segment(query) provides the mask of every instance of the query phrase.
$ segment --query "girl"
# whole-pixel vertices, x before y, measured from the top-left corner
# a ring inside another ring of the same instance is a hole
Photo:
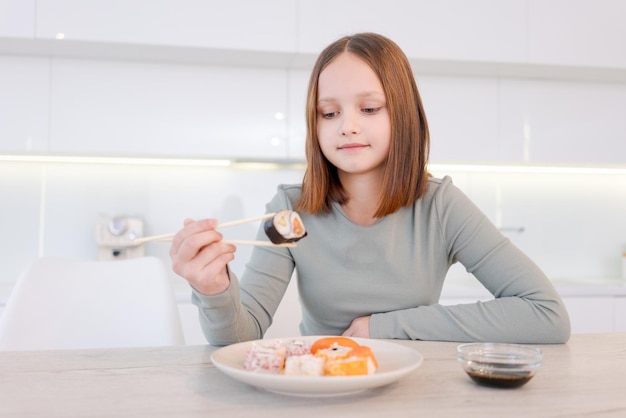
[[[262,338],[296,269],[302,309],[301,334],[306,335],[342,335],[356,337],[461,341],[496,341],[526,343],[563,343],[571,335],[568,314],[558,294],[542,271],[504,236],[470,200],[446,177],[438,179],[428,175],[429,131],[420,97],[407,57],[395,43],[379,34],[365,33],[341,38],[326,48],[318,58],[310,78],[306,110],[308,132],[306,142],[307,166],[302,185],[282,185],[267,206],[268,213],[290,208],[299,211],[309,234],[294,248],[256,247],[240,281],[227,267],[234,258],[235,247],[221,241],[216,219],[187,220],[175,237],[170,252],[174,271],[189,281],[193,289],[193,302],[199,307],[201,324],[208,341],[215,346]],[[446,273],[453,263],[460,262],[494,295],[494,300],[446,307],[438,303]],[[261,240],[265,235],[262,227],[257,235]]]

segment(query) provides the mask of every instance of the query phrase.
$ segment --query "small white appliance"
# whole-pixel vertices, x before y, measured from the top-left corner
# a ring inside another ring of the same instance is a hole
[[[143,236],[143,222],[140,218],[127,216],[115,216],[110,218],[103,217],[96,222],[95,229],[95,238],[98,248],[98,259],[102,260],[123,259],[134,258],[144,256],[144,245],[137,245],[134,240]]]

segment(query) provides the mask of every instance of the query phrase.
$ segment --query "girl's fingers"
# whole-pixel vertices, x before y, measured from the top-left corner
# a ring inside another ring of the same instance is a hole
[[[222,242],[222,234],[215,230],[218,221],[211,219],[197,220],[185,219],[183,228],[174,236],[170,250],[173,271],[187,280],[196,289],[207,294],[213,294],[224,288],[228,282],[227,264],[234,259],[235,246],[231,244]]]
[[[227,264],[234,259],[234,252],[232,251],[221,252],[217,251],[207,251],[210,249],[205,247],[194,260],[194,266],[193,271],[190,275],[189,279],[197,290],[203,291],[203,289],[209,288],[215,284],[217,278],[222,274],[226,273]]]
[[[177,254],[179,251],[180,247],[186,239],[200,233],[213,230],[217,225],[217,221],[214,219],[206,219],[198,221],[195,221],[191,219],[185,219],[183,228],[174,236],[170,249],[170,255]],[[206,238],[210,238],[210,236]],[[221,239],[220,235],[219,239]]]
[[[176,256],[172,258],[172,266],[174,271],[185,279],[197,290],[205,294],[215,294],[220,293],[228,287],[229,280],[227,270],[227,264],[234,259],[234,254],[235,248],[233,245],[219,242],[215,242],[202,248],[195,254],[193,258],[186,260],[181,259]]]
[[[193,258],[188,261],[188,264],[193,272],[212,270],[218,271],[225,267],[228,261],[234,258],[235,247],[231,244],[219,242],[215,242],[200,249]]]

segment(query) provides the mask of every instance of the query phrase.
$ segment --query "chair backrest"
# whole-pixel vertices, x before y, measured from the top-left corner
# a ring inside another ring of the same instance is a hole
[[[154,256],[130,259],[105,261],[75,260],[56,258],[40,258],[24,272],[17,282],[0,317],[0,350],[76,349],[89,348],[183,345],[184,339],[171,279],[163,262]]]

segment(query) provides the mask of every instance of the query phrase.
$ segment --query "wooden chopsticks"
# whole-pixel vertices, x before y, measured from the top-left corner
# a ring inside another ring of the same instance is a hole
[[[275,244],[270,241],[240,240],[224,240],[223,242],[239,245],[271,246],[284,247],[297,247],[296,243]],[[260,216],[254,217],[222,223],[217,225],[216,228],[222,228],[239,225],[243,224],[271,218],[276,214],[274,212]],[[167,234],[157,235],[138,238],[133,241],[134,244],[140,245],[149,242],[170,242],[176,233],[171,233]]]

